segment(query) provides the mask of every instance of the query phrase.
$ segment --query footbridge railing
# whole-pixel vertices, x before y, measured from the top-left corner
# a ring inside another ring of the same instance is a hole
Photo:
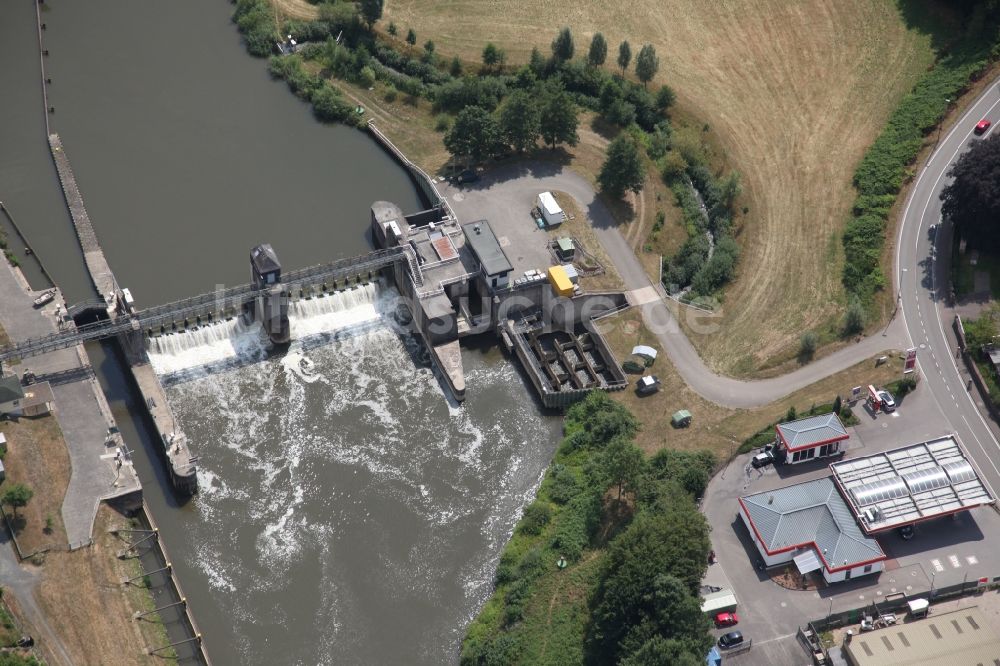
[[[24,358],[134,331],[144,331],[186,319],[240,309],[245,304],[253,300],[259,291],[253,284],[244,284],[145,309],[136,313],[72,328],[43,337],[28,339],[0,349],[0,361],[16,358]],[[357,257],[343,259],[282,274],[281,285],[286,289],[324,281],[334,281],[355,275],[376,271],[398,262],[406,262],[408,275],[419,285],[423,282],[419,267],[409,247],[393,247]]]

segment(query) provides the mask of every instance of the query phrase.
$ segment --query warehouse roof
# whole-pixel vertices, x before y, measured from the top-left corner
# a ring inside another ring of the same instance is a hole
[[[481,220],[476,222],[467,223],[462,227],[468,242],[488,276],[498,275],[512,271],[513,267],[501,247],[488,221]]]
[[[922,443],[832,464],[834,478],[863,528],[869,533],[968,509],[995,501],[989,489],[980,478],[953,434]]]
[[[975,606],[944,613],[935,613],[928,618],[858,635],[843,645],[853,664],[860,666],[949,666],[955,664],[995,664],[1000,658],[1000,641],[988,618]]]
[[[740,498],[740,503],[753,528],[757,539],[768,553],[772,554],[805,547],[813,547],[827,571],[832,572],[885,559],[885,555],[876,541],[866,536],[857,525],[851,512],[829,476],[821,479],[793,485]]]
[[[776,425],[778,435],[789,451],[794,451],[817,446],[828,443],[847,439],[849,435],[837,415],[833,412],[823,415],[810,417]]]

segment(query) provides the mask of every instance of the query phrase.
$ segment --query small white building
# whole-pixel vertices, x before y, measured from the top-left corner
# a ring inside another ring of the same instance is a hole
[[[768,567],[793,561],[802,575],[821,570],[825,582],[831,583],[880,572],[884,569],[886,557],[877,541],[865,535],[858,525],[851,509],[844,500],[830,476],[823,478],[739,498],[740,516],[750,533],[761,556]]]
[[[0,377],[0,414],[7,415],[19,416],[23,414],[23,406],[24,392],[21,386],[19,378],[14,375],[4,377]]]
[[[551,192],[543,192],[538,195],[537,205],[548,227],[553,227],[559,226],[566,218],[565,214],[554,198]]]

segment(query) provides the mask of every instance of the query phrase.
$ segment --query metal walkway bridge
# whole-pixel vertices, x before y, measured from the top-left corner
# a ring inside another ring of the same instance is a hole
[[[223,313],[227,311],[238,311],[263,291],[250,284],[239,286],[200,295],[162,305],[148,308],[129,315],[120,315],[112,319],[96,322],[38,338],[33,338],[0,348],[0,362],[15,358],[25,358],[73,346],[85,342],[116,336],[134,331],[138,332],[161,327],[179,321],[213,313]],[[423,282],[419,266],[411,250],[404,246],[380,250],[362,256],[339,260],[285,273],[281,277],[281,285],[288,290],[313,283],[334,280],[380,270],[397,262],[406,262],[409,274],[418,286]]]

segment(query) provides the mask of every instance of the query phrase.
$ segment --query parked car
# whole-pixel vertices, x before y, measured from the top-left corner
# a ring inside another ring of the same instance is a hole
[[[466,169],[460,173],[457,179],[458,183],[468,183],[475,182],[479,180],[479,176],[475,170],[470,169]]]
[[[989,129],[991,125],[991,121],[987,119],[982,119],[984,120],[979,121],[975,127],[974,132],[977,135],[981,135],[985,133]]]
[[[905,540],[909,540],[913,538],[915,533],[913,525],[905,525],[900,527],[897,531],[900,537]]]
[[[767,450],[755,455],[751,461],[752,468],[758,469],[770,465],[775,461],[775,457],[772,451]]]
[[[881,403],[882,411],[885,413],[890,413],[896,410],[896,404],[892,395],[887,391],[883,389],[878,391],[878,396]]]
[[[928,228],[928,236],[929,240],[934,241],[936,237],[938,227],[937,224],[931,224]]]
[[[721,636],[718,640],[718,646],[724,649],[730,649],[740,645],[744,642],[744,637],[740,631],[733,631]]]
[[[716,627],[727,627],[737,625],[739,620],[738,615],[734,612],[720,612],[715,616],[714,620]]]

